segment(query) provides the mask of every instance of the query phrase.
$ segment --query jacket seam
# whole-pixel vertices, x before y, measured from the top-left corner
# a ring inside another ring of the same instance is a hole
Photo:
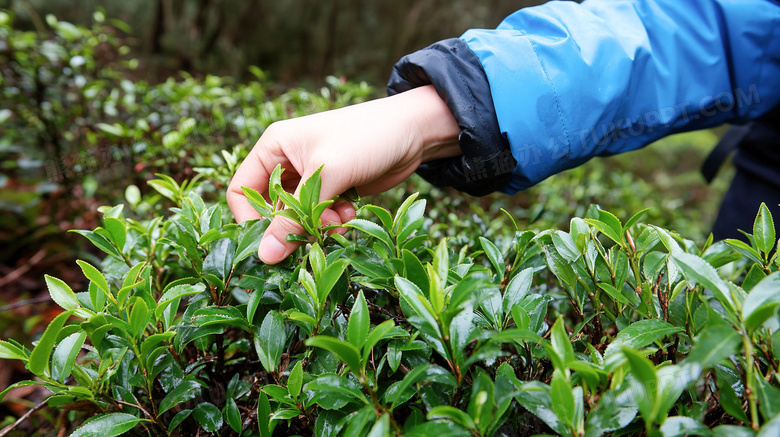
[[[553,92],[554,98],[563,130],[567,143],[567,157],[570,153],[571,145],[571,140],[566,124],[563,114],[558,94],[554,83],[548,74],[540,56],[539,55],[536,50],[533,43],[529,39],[529,44],[540,65],[542,71],[545,78],[548,82]]]

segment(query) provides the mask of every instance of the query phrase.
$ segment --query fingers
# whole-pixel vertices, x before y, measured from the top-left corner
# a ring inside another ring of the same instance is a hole
[[[289,219],[277,216],[272,221],[266,231],[259,245],[258,254],[260,260],[267,264],[276,264],[285,259],[300,246],[300,242],[290,242],[285,240],[289,234],[301,235],[305,233],[301,226]]]
[[[268,191],[268,180],[270,176],[266,171],[257,154],[251,152],[239,167],[230,184],[226,196],[228,205],[235,218],[237,223],[247,220],[260,218],[260,214],[252,208],[241,188],[243,186],[254,189],[262,194]]]
[[[254,189],[268,199],[268,186],[270,175],[277,164],[288,169],[293,167],[281,146],[285,141],[285,129],[281,129],[275,124],[271,124],[266,130],[237,170],[228,188],[226,196],[228,205],[238,224],[246,220],[261,218],[260,214],[252,208],[241,188],[242,186]],[[285,175],[288,179],[290,175]]]
[[[337,201],[332,207],[333,211],[337,214],[339,219],[339,223],[334,223],[340,225],[348,222],[352,220],[356,217],[356,211],[354,206],[351,202],[345,201]],[[342,234],[346,233],[347,229],[348,228],[342,227],[330,231]]]
[[[300,246],[301,242],[290,242],[285,240],[289,234],[302,235],[306,234],[301,226],[289,219],[282,217],[275,217],[265,232],[258,249],[258,256],[265,264],[276,264],[287,258],[291,254]],[[355,218],[356,214],[354,206],[348,202],[340,202],[329,208],[324,211],[321,217],[324,226],[341,225]],[[338,228],[330,232],[337,232],[342,234],[346,232],[347,228]]]

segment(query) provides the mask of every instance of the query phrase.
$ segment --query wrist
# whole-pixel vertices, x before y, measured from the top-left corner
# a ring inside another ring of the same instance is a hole
[[[426,162],[439,159],[457,156],[462,154],[459,144],[458,139],[461,130],[445,102],[441,99],[432,85],[427,85],[402,93],[410,98],[409,106],[415,109],[410,112],[410,126],[413,142],[416,146],[421,162]]]

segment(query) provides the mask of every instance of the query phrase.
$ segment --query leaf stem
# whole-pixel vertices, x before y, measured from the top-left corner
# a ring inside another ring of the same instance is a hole
[[[751,420],[751,427],[755,430],[759,430],[759,424],[757,404],[757,397],[754,385],[754,365],[753,346],[749,333],[742,336],[745,350],[746,360],[746,369],[745,367],[746,380],[745,384],[749,405]]]

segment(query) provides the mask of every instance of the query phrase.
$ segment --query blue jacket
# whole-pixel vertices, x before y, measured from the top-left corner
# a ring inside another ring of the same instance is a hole
[[[582,3],[556,1],[515,12],[493,30],[471,29],[459,39],[446,40],[403,58],[395,67],[388,86],[390,95],[432,82],[460,124],[462,157],[427,163],[418,171],[437,185],[448,185],[478,195],[497,190],[512,193],[529,187],[554,174],[594,158],[637,149],[669,134],[731,123],[742,123],[758,118],[780,104],[780,3],[776,0],[588,0]]]

